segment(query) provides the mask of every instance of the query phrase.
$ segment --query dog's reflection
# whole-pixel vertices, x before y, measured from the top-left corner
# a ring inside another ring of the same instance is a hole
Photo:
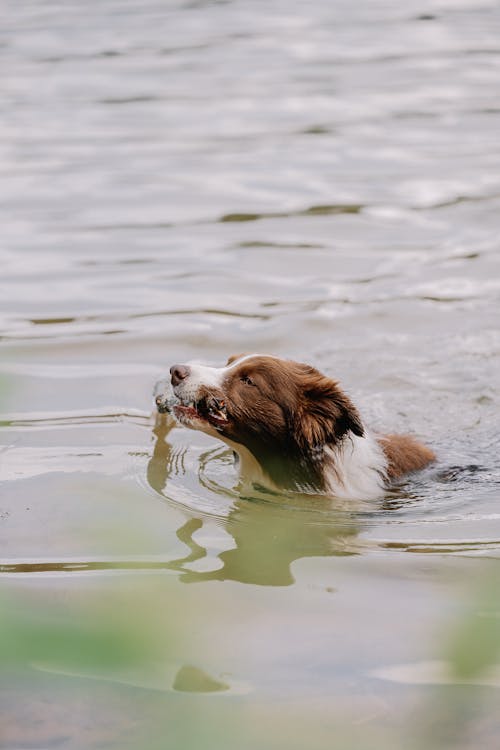
[[[295,582],[290,567],[295,560],[306,557],[356,554],[356,537],[359,529],[351,519],[340,526],[335,524],[330,514],[325,518],[301,508],[271,505],[243,497],[237,500],[224,523],[224,527],[234,541],[234,547],[219,554],[221,565],[216,571],[190,571],[186,566],[206,556],[206,550],[193,539],[194,533],[202,527],[204,522],[199,518],[191,518],[177,531],[177,536],[190,550],[189,555],[170,562],[167,567],[180,571],[180,580],[187,582],[197,582],[213,580],[231,580],[259,585],[286,586]],[[170,475],[183,469],[183,457],[167,440],[169,432],[175,424],[170,418],[160,417],[154,429],[156,440],[153,453],[148,466],[148,481],[155,490],[162,493]]]

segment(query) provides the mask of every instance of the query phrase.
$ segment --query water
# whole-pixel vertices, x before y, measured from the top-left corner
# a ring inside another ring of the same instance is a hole
[[[34,659],[24,677],[0,679],[0,747],[120,747],[162,723],[167,705],[177,719],[166,746],[234,747],[238,743],[325,747],[334,732],[348,743],[402,747],[411,741],[457,747],[497,747],[498,680],[477,675],[467,689],[467,713],[446,693],[440,718],[429,718],[437,689],[452,678],[432,665],[446,659],[446,643],[476,587],[500,558],[499,353],[500,106],[500,12],[496,2],[465,0],[366,3],[281,1],[21,3],[6,0],[0,35],[2,83],[0,338],[2,379],[0,563],[2,589],[48,611],[90,607],[119,585],[151,586],[157,606],[173,601],[177,645],[158,674],[125,676]],[[378,502],[363,506],[269,495],[240,496],[230,453],[215,440],[154,419],[151,389],[172,363],[194,359],[221,365],[232,352],[268,352],[312,363],[341,381],[370,424],[380,430],[414,432],[437,450],[438,464],[398,485]]]

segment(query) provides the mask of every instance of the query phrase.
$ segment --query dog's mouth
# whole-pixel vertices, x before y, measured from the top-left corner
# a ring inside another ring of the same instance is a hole
[[[225,402],[221,399],[211,396],[195,401],[186,402],[180,399],[178,403],[173,405],[173,413],[181,422],[188,423],[190,427],[194,421],[200,421],[210,424],[220,431],[228,422],[227,408]]]
[[[207,422],[212,425],[217,429],[222,429],[228,422],[226,403],[221,399],[210,396],[196,401],[191,401],[187,403],[182,400],[174,406],[173,410],[176,417],[182,422],[185,418],[189,421],[200,420],[203,422]]]
[[[183,424],[190,427],[197,427],[197,423],[208,423],[220,431],[228,423],[228,417],[226,404],[224,400],[211,396],[207,396],[195,401],[181,398],[175,395],[173,398],[166,398],[162,395],[158,395],[155,400],[159,413],[171,413]]]

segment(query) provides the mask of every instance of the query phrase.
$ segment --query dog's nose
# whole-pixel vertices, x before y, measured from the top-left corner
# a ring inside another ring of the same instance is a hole
[[[175,386],[179,384],[183,380],[188,377],[190,373],[190,369],[188,366],[184,365],[175,364],[170,368],[171,380],[172,385]]]

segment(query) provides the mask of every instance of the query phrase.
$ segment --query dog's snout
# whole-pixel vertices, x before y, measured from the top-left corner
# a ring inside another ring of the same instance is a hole
[[[170,369],[171,378],[171,382],[173,386],[179,385],[182,381],[188,377],[190,373],[190,369],[187,365],[175,364]]]

